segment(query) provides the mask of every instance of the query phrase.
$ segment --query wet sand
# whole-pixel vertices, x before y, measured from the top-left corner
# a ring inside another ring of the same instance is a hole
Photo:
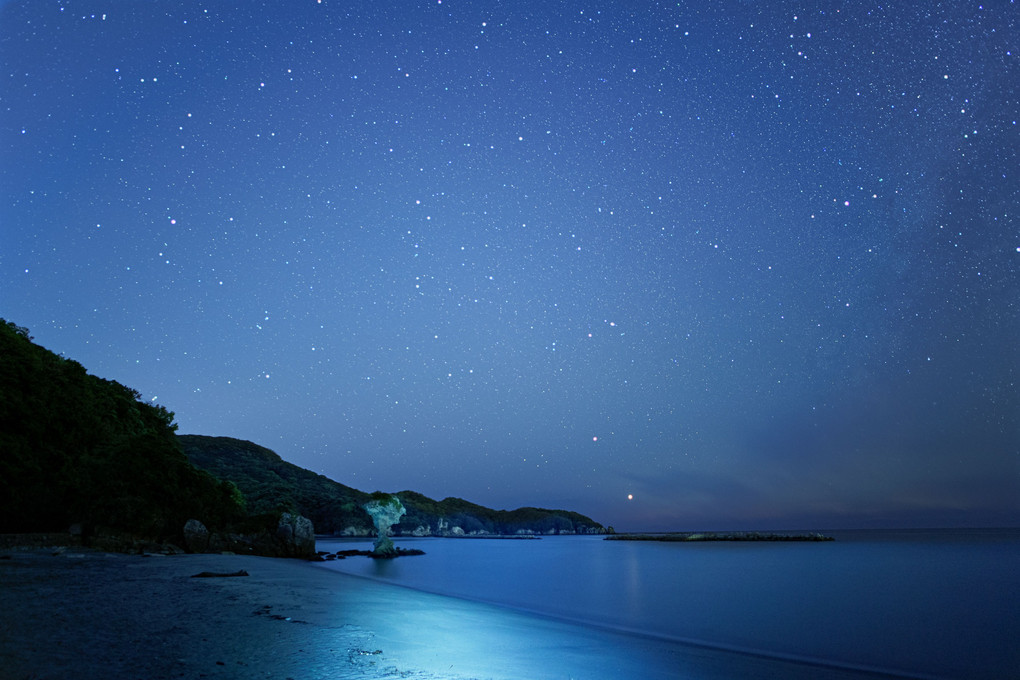
[[[325,677],[333,665],[348,665],[348,656],[356,651],[358,636],[351,631],[337,630],[335,645],[321,625],[316,627],[315,646],[306,644],[311,624],[295,623],[296,618],[323,620],[330,606],[330,574],[321,574],[307,563],[228,555],[132,556],[72,551],[55,556],[47,552],[22,552],[0,562],[0,663],[5,678],[182,678],[299,677]],[[191,578],[201,571],[229,572],[243,569],[249,572],[247,577],[219,578]],[[318,674],[304,674],[313,667]]]
[[[233,555],[128,556],[71,550],[55,555],[49,550],[11,552],[0,564],[0,676],[20,680],[115,678],[291,678],[295,680],[359,678],[540,679],[684,678],[710,680],[733,678],[859,678],[876,676],[681,645],[569,624],[474,602],[428,594],[336,573],[315,563]],[[200,572],[227,573],[245,569],[249,576],[221,578],[192,578]]]

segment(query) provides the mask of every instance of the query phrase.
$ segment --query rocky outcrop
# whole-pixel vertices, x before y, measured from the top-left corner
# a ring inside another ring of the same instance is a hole
[[[301,557],[311,557],[315,555],[315,538],[314,527],[309,519],[300,515],[288,513],[282,513],[278,524],[276,538],[285,551],[294,553],[286,556]]]
[[[382,552],[351,549],[338,551],[335,553],[319,552],[318,555],[322,561],[328,561],[340,559],[344,559],[355,556],[363,556],[375,559],[390,559],[403,556],[410,556],[425,555],[424,551],[416,549],[407,549],[394,546],[393,550]]]
[[[406,510],[400,500],[395,495],[379,494],[363,507],[372,518],[377,529],[378,535],[373,551],[378,556],[389,556],[397,551],[389,535],[391,526],[399,522],[401,517],[406,514]]]
[[[280,516],[274,528],[271,524],[253,531],[235,532],[211,532],[199,521],[191,518],[184,527],[185,546],[189,552],[229,552],[274,557],[287,557],[312,559],[316,556],[314,528],[310,520],[302,516],[284,512]]]
[[[189,552],[196,553],[208,552],[210,539],[210,533],[203,523],[195,519],[188,519],[183,530],[184,536],[185,547]]]

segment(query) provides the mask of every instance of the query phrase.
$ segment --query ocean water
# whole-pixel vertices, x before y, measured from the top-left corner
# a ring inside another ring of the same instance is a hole
[[[604,541],[601,537],[546,537],[535,540],[397,538],[398,546],[425,550],[426,555],[381,561],[358,557],[323,564],[325,568],[418,590],[477,602],[616,633],[614,644],[641,650],[650,638],[693,650],[714,650],[746,659],[733,668],[766,668],[766,660],[785,660],[804,665],[808,677],[835,677],[844,669],[865,678],[869,672],[924,678],[1020,678],[1020,530],[948,530],[938,531],[830,532],[838,540],[824,543],[671,543]],[[319,540],[319,550],[369,548],[371,540]],[[783,677],[791,672],[788,665],[772,673],[764,671],[755,677]]]

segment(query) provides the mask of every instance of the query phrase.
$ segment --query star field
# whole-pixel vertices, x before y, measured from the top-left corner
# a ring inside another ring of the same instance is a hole
[[[1019,308],[1020,28],[1015,3],[806,3],[379,2],[353,7],[341,2],[11,2],[0,4],[0,315],[30,329],[36,341],[174,410],[182,432],[249,438],[310,469],[364,490],[412,490],[500,507],[566,507],[624,529],[1015,524],[1020,515]]]

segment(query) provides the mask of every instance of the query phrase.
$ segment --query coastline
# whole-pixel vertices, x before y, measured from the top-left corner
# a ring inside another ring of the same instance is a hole
[[[771,532],[749,531],[728,531],[722,532],[712,531],[710,532],[673,532],[651,533],[620,533],[608,535],[603,540],[610,541],[644,541],[667,542],[823,542],[834,541],[833,537],[815,532]]]
[[[209,554],[158,556],[111,554],[72,549],[54,555],[52,550],[16,551],[0,563],[0,666],[15,680],[74,677],[79,680],[131,677],[143,678],[379,678],[533,680],[573,677],[593,679],[695,677],[704,680],[744,677],[771,678],[861,678],[859,673],[737,654],[609,632],[455,598],[425,593],[332,571],[314,563],[288,559]],[[192,578],[200,572],[230,573],[242,570],[250,575],[237,578]]]

